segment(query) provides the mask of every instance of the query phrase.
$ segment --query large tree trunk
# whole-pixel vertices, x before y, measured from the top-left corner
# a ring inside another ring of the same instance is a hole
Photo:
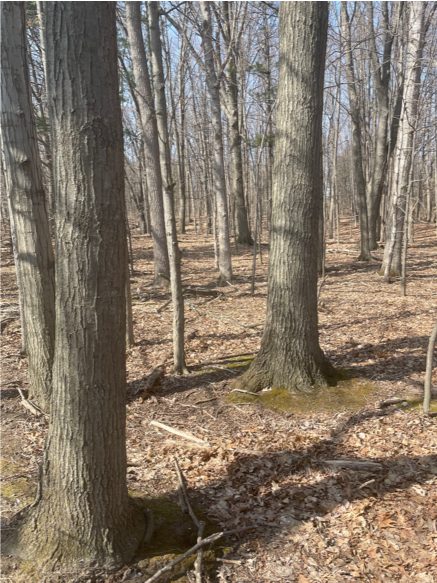
[[[373,258],[370,253],[366,188],[366,184],[363,169],[363,163],[361,143],[361,132],[360,111],[358,97],[356,87],[351,41],[351,36],[350,23],[347,8],[347,2],[341,1],[341,13],[342,29],[345,47],[346,74],[348,84],[349,102],[353,144],[352,151],[353,159],[354,177],[356,185],[358,198],[361,241],[361,250],[357,261],[369,261]]]
[[[271,224],[267,316],[260,351],[248,371],[237,381],[237,385],[256,392],[266,387],[284,388],[290,391],[310,391],[315,383],[324,385],[334,370],[320,349],[318,337],[317,282],[318,225],[323,203],[322,168],[322,123],[324,71],[328,18],[328,4],[324,2],[281,2],[279,12],[279,34],[280,42],[279,81],[277,105],[277,134],[274,173],[273,204]]]
[[[126,316],[125,291],[127,258],[124,197],[123,139],[117,73],[116,5],[112,2],[49,2],[47,6],[46,42],[50,116],[52,128],[57,199],[56,232],[56,340],[50,422],[37,498],[6,545],[7,551],[48,568],[118,566],[131,559],[144,532],[143,520],[129,499],[126,482],[125,411],[126,372],[125,365],[125,328]]]
[[[202,21],[201,35],[206,71],[206,77],[211,109],[211,120],[214,134],[213,145],[213,176],[214,194],[217,204],[217,212],[219,235],[219,266],[220,278],[227,281],[232,280],[232,269],[229,230],[229,221],[226,188],[223,149],[223,137],[220,102],[219,83],[215,70],[213,52],[211,19],[209,2],[200,2]]]
[[[384,253],[383,263],[380,274],[384,276],[384,280],[388,282],[391,276],[397,276],[401,275],[402,253],[402,246],[405,212],[405,206],[412,160],[412,148],[417,121],[419,96],[420,94],[423,50],[425,39],[425,30],[424,21],[427,2],[414,2],[409,4],[409,35],[404,82],[404,88],[401,113],[394,159],[389,227]]]
[[[140,112],[143,134],[148,195],[153,242],[155,272],[154,279],[155,285],[167,286],[169,281],[158,274],[162,273],[169,278],[170,271],[164,214],[161,168],[160,164],[158,131],[152,91],[141,27],[141,8],[139,2],[126,2],[126,22],[131,51],[133,72],[135,77],[138,104]]]
[[[171,170],[171,161],[168,132],[164,74],[162,58],[162,50],[158,18],[159,2],[148,2],[148,10],[150,26],[150,39],[154,77],[154,87],[159,139],[159,152],[163,177],[163,187],[164,207],[167,242],[169,253],[171,289],[173,308],[173,337],[174,359],[174,373],[179,374],[188,372],[185,364],[184,341],[184,302],[181,278],[181,255],[178,245],[174,205],[174,185]]]
[[[1,24],[2,41],[1,48],[1,87],[2,109],[1,113],[2,137],[6,167],[9,205],[16,259],[18,284],[23,305],[23,315],[22,328],[26,335],[25,347],[29,358],[30,395],[44,410],[49,408],[51,390],[55,329],[55,295],[54,260],[44,193],[35,122],[32,107],[26,43],[26,19],[24,2],[2,3]]]

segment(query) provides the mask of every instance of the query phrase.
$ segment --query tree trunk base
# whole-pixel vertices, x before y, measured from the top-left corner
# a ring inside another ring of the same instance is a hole
[[[369,262],[374,260],[370,252],[364,252],[362,251],[356,261],[361,262]]]
[[[280,389],[286,390],[291,393],[312,392],[319,387],[335,384],[335,369],[321,352],[318,360],[313,357],[295,358],[288,355],[285,359],[273,359],[272,355],[260,352],[248,370],[235,380],[231,386],[251,392],[258,392],[265,388]]]
[[[43,506],[41,501],[36,507],[28,507],[14,525],[14,529],[2,543],[2,552],[32,563],[45,572],[77,568],[81,570],[85,568],[102,568],[109,569],[121,567],[132,559],[145,534],[145,521],[143,511],[130,499],[127,514],[121,525],[115,527],[97,529],[81,523],[79,516],[74,520],[70,517],[66,518],[70,525],[65,525],[54,535],[53,530],[56,524],[63,524],[62,508],[58,506],[58,518],[54,507],[47,501]]]
[[[253,247],[254,242],[250,234],[246,235],[246,236],[238,234],[237,237],[237,244],[245,246],[251,246]]]

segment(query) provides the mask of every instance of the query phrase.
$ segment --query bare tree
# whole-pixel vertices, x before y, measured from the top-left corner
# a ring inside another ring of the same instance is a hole
[[[317,283],[318,223],[323,201],[322,170],[322,116],[324,71],[328,18],[328,5],[324,2],[282,2],[279,12],[280,57],[279,66],[279,83],[277,103],[277,129],[269,267],[267,316],[260,351],[248,371],[237,381],[237,385],[253,391],[258,391],[265,387],[279,387],[294,391],[310,391],[315,383],[325,384],[333,369],[319,346],[317,316]]]
[[[49,227],[33,109],[27,55],[25,2],[20,2],[2,3],[1,22],[2,39],[1,86],[1,129],[6,167],[8,199],[18,280],[23,309],[22,329],[26,336],[25,347],[29,357],[30,396],[44,409],[49,409],[52,386],[52,371],[55,330],[55,292],[54,259]]]

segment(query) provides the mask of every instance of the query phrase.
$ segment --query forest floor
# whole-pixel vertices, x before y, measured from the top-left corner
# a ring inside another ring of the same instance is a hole
[[[155,512],[155,531],[151,542],[130,567],[114,572],[51,574],[39,578],[33,568],[7,556],[3,561],[3,581],[90,582],[146,581],[161,565],[196,543],[196,529],[179,509],[174,458],[180,463],[195,512],[207,519],[209,532],[255,525],[255,529],[218,541],[205,558],[205,581],[243,582],[403,582],[436,583],[437,575],[437,420],[420,412],[427,346],[437,313],[436,235],[434,225],[419,223],[409,250],[407,296],[401,298],[399,281],[385,285],[378,274],[380,262],[357,263],[359,232],[344,222],[339,243],[327,242],[326,264],[328,276],[321,290],[319,321],[321,346],[336,367],[351,370],[356,378],[315,396],[291,397],[267,389],[258,397],[232,392],[232,381],[261,345],[262,327],[244,328],[264,321],[266,304],[267,240],[263,245],[263,265],[257,264],[255,296],[250,295],[252,250],[240,247],[233,257],[234,281],[217,286],[212,237],[192,232],[180,236],[184,285],[219,291],[220,297],[191,297],[187,301],[203,313],[186,306],[186,353],[190,374],[178,378],[171,373],[172,335],[172,306],[156,312],[170,297],[168,291],[150,288],[153,273],[151,240],[132,229],[135,271],[131,283],[136,344],[127,351],[128,391],[127,419],[128,491]],[[15,275],[11,251],[2,248],[2,319],[11,318],[2,334],[2,424],[3,524],[7,531],[8,518],[33,499],[48,417],[35,418],[20,403],[19,390],[27,387],[27,358],[20,354],[21,340]],[[158,364],[166,363],[164,380],[143,403],[140,398],[149,374]],[[161,581],[194,581],[190,563],[185,563]],[[150,424],[153,420],[194,435],[205,444],[178,437]],[[352,460],[380,464],[359,469],[326,463],[331,460]],[[403,401],[381,409],[380,402],[393,396]],[[381,260],[381,249],[373,255]]]

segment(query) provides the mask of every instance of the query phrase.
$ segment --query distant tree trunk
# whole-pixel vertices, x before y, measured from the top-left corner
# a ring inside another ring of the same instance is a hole
[[[404,224],[405,206],[412,160],[412,149],[417,120],[419,95],[420,94],[423,50],[425,39],[425,28],[424,24],[426,3],[418,1],[409,4],[409,36],[404,80],[404,88],[401,114],[399,122],[399,133],[394,154],[394,164],[389,229],[384,252],[383,264],[380,273],[384,278],[388,283],[392,277],[401,275],[403,228]]]
[[[315,383],[325,384],[334,371],[318,344],[317,283],[318,225],[323,202],[322,175],[322,132],[323,88],[328,19],[328,2],[281,2],[279,10],[279,82],[277,104],[277,134],[274,173],[273,203],[271,223],[267,315],[260,351],[248,371],[235,384],[250,391],[259,391],[265,387],[284,388],[290,391],[310,391]]]
[[[147,177],[148,195],[153,242],[155,271],[154,279],[155,285],[167,286],[169,281],[158,274],[162,273],[168,278],[170,274],[168,251],[165,226],[159,146],[157,122],[154,103],[141,27],[141,10],[139,2],[126,2],[126,22],[131,51],[133,70],[136,84],[138,101],[143,133],[145,160],[145,166]]]
[[[56,338],[50,423],[36,501],[28,509],[22,522],[6,543],[6,551],[50,569],[102,567],[118,567],[131,559],[144,532],[144,521],[129,499],[126,482],[125,409],[126,374],[125,355],[125,335],[126,315],[125,292],[127,258],[124,197],[123,136],[117,72],[116,4],[112,2],[49,2],[47,6],[46,43],[50,117],[52,126],[57,200],[56,229]]]
[[[212,28],[209,2],[201,1],[200,6],[202,17],[202,25],[201,34],[206,70],[206,78],[211,108],[211,120],[214,134],[213,145],[213,175],[214,193],[217,203],[217,208],[219,235],[219,266],[220,278],[227,281],[232,280],[232,271],[229,228],[229,222],[223,151],[223,137],[219,89],[217,76],[215,70],[213,54],[212,33]]]
[[[179,233],[184,234],[186,231],[186,205],[187,201],[186,190],[186,178],[187,174],[186,170],[185,151],[185,111],[186,107],[185,98],[185,87],[186,55],[185,38],[182,36],[181,41],[179,71],[179,84],[180,88],[179,105],[179,119],[180,127],[177,133],[178,162],[179,184],[179,206],[178,227]]]
[[[361,241],[361,250],[357,261],[369,261],[373,258],[370,253],[369,242],[368,214],[367,210],[366,185],[363,170],[363,163],[361,143],[361,132],[360,111],[358,97],[355,82],[355,78],[351,40],[351,34],[349,16],[347,10],[347,2],[341,1],[341,8],[342,32],[344,38],[346,69],[346,73],[348,85],[350,114],[352,132],[353,144],[352,150],[354,175],[357,191],[359,208],[359,214]]]
[[[167,122],[167,113],[165,93],[165,86],[158,12],[159,8],[159,2],[148,2],[148,7],[150,38],[153,68],[154,72],[154,86],[159,138],[159,150],[163,180],[164,211],[166,228],[167,244],[169,253],[171,288],[173,307],[173,336],[174,358],[174,373],[179,374],[188,372],[185,364],[184,341],[184,302],[181,279],[181,257],[178,245],[174,207],[174,184],[172,180],[170,151]]]
[[[33,112],[26,43],[26,18],[24,2],[8,2],[1,5],[1,98],[2,102],[1,127],[7,177],[8,199],[12,228],[18,283],[23,306],[22,330],[25,337],[25,348],[29,357],[29,376],[30,386],[29,397],[33,399],[44,409],[48,410],[50,403],[55,332],[55,291],[54,260],[44,193],[35,122]]]
[[[239,119],[237,71],[236,59],[232,56],[228,59],[227,72],[227,83],[225,92],[227,104],[225,109],[229,123],[229,147],[231,156],[232,172],[232,192],[234,200],[236,236],[237,243],[244,245],[253,245],[248,222],[247,211],[245,203],[242,157],[242,143]],[[230,2],[222,3],[225,25],[225,41],[227,48],[227,52],[231,51],[231,55],[236,51],[236,47],[231,47],[231,19],[229,13]]]
[[[384,30],[384,46],[382,64],[380,64],[377,51],[374,27],[374,9],[373,2],[367,2],[369,27],[370,31],[369,37],[371,46],[371,57],[373,69],[373,77],[377,95],[378,111],[378,120],[374,163],[369,192],[369,246],[371,251],[377,249],[377,224],[380,213],[380,205],[387,172],[388,150],[388,133],[389,99],[390,69],[391,54],[394,36],[389,24],[388,2],[381,2]],[[397,16],[393,19],[397,22],[404,3],[400,1],[397,5]]]

